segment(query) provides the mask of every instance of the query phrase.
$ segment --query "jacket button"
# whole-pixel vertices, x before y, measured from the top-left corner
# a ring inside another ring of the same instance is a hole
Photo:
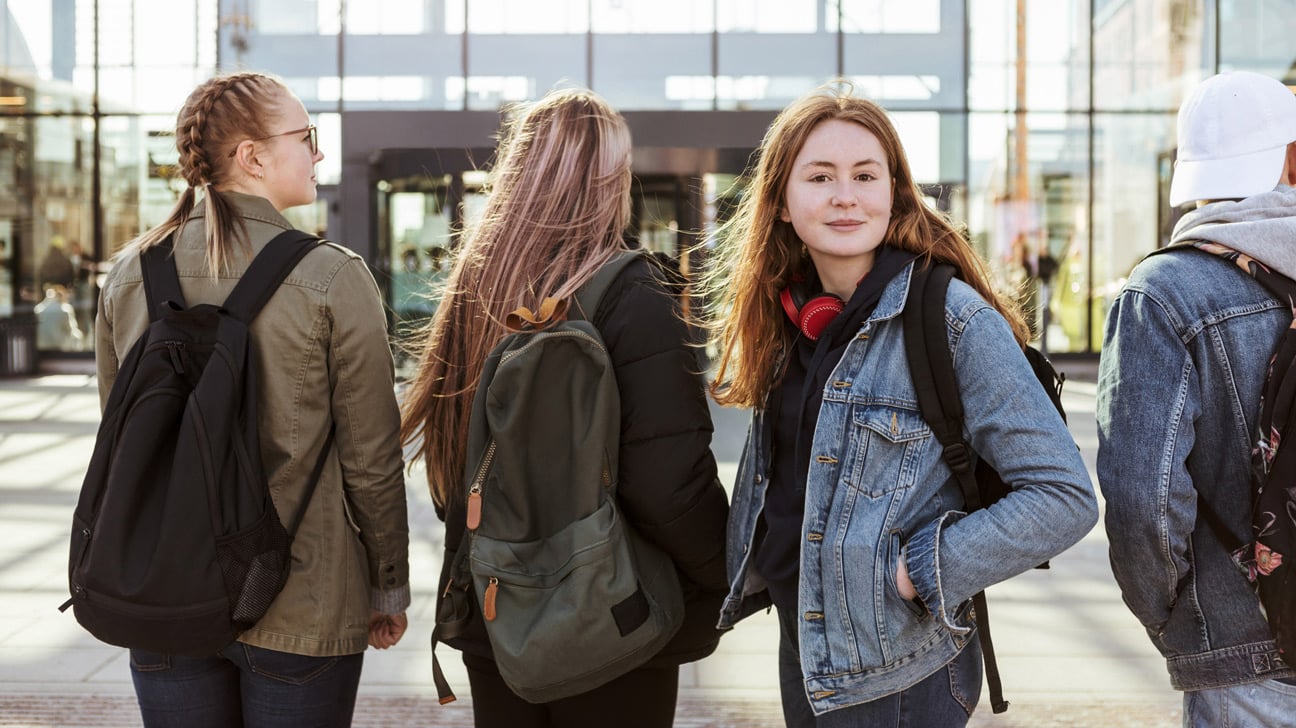
[[[824,614],[820,612],[806,612],[803,617],[808,621],[815,621],[824,619]]]
[[[386,579],[386,583],[390,586],[391,585],[395,585],[396,581],[397,580],[393,577]]]
[[[807,541],[812,542],[821,542],[824,538],[823,534],[811,532],[807,534]]]
[[[763,477],[761,474],[757,474],[754,479],[756,483],[760,483],[763,482]]]
[[[388,573],[390,573],[394,572],[396,568],[394,564],[392,565],[387,565],[384,570]]]

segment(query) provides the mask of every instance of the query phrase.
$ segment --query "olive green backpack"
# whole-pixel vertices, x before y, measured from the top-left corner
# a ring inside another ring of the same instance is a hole
[[[617,500],[620,399],[613,366],[598,330],[589,322],[610,282],[641,253],[629,250],[605,265],[576,295],[574,305],[548,298],[537,313],[521,308],[508,316],[509,333],[487,358],[472,407],[466,461],[467,530],[450,573],[446,602],[471,585],[500,673],[511,689],[529,703],[547,702],[586,692],[639,667],[663,648],[681,626],[684,609],[681,589],[671,557],[641,538],[624,518]],[[444,639],[457,631],[452,618],[439,616],[437,630]],[[438,668],[434,672],[443,703],[454,698]]]

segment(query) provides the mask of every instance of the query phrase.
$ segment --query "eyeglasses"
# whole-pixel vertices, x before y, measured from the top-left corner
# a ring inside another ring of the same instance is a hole
[[[286,136],[296,134],[305,134],[302,140],[308,143],[312,156],[318,153],[317,129],[315,125],[310,125],[307,127],[273,134],[262,137],[248,140],[254,142],[282,136]],[[231,158],[235,156],[237,148],[227,155]]]

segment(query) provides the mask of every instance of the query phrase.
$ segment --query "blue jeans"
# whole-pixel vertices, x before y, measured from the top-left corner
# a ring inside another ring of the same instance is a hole
[[[1185,728],[1268,728],[1274,726],[1290,725],[1296,717],[1296,685],[1273,679],[1227,687],[1184,692],[1183,724]]]
[[[780,637],[778,657],[780,689],[785,721],[788,728],[882,728],[958,728],[966,725],[979,699],[982,680],[981,650],[975,638],[949,663],[918,683],[902,691],[874,700],[834,710],[816,717],[807,699],[801,671],[796,629],[798,620],[779,611]]]
[[[363,660],[363,653],[334,657],[303,656],[256,647],[235,642],[213,657],[193,658],[131,650],[131,673],[145,728],[329,728],[350,726]]]

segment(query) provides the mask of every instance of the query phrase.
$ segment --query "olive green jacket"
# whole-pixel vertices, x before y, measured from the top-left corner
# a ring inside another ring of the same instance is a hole
[[[402,612],[409,605],[408,522],[393,366],[380,294],[364,261],[353,252],[335,244],[325,244],[310,252],[296,267],[251,325],[258,367],[259,427],[263,462],[276,508],[286,521],[300,502],[331,426],[335,428],[334,446],[292,547],[293,563],[288,582],[265,616],[239,640],[257,646],[296,654],[327,656],[359,653],[366,649],[370,607],[389,614]],[[105,404],[122,360],[149,324],[138,254],[129,249],[118,255],[102,289],[96,324],[96,355],[101,406]],[[232,259],[231,271],[214,280],[204,266],[204,206],[200,199],[193,216],[177,235],[176,262],[186,305],[223,303],[250,260],[241,252]],[[293,226],[263,198],[235,193],[225,194],[246,221],[252,251],[259,251],[276,235]]]

